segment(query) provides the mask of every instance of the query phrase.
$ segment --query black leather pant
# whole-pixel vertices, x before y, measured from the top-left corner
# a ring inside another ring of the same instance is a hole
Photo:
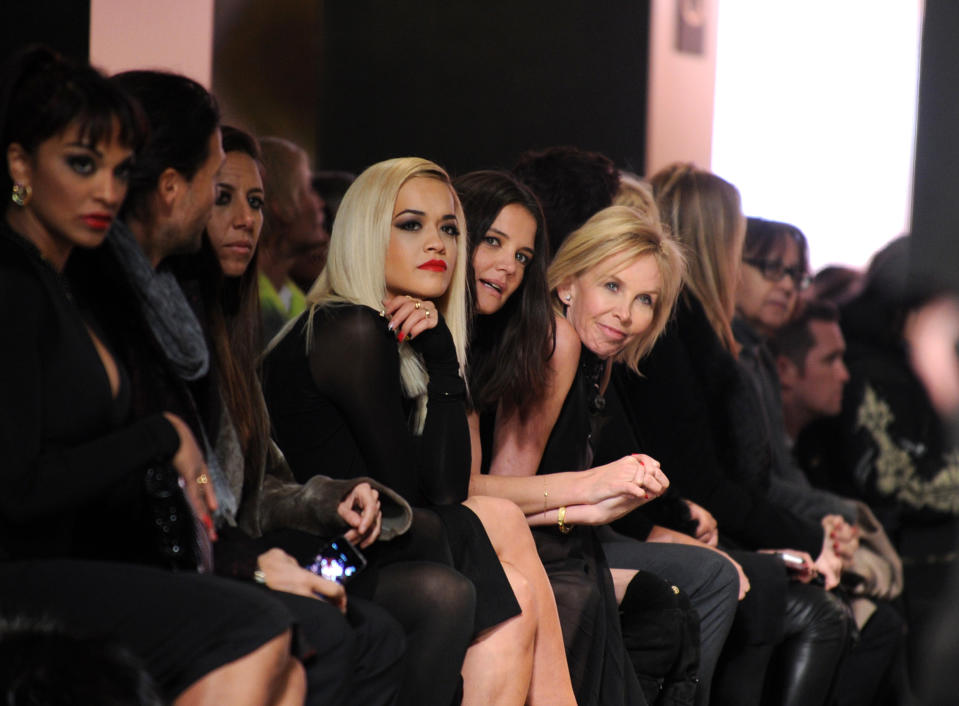
[[[722,706],[762,706],[766,705],[819,706],[828,703],[834,690],[838,668],[848,648],[850,619],[838,598],[819,587],[784,581],[777,586],[768,583],[769,576],[754,571],[749,574],[753,588],[748,597],[754,600],[764,597],[754,592],[778,591],[782,602],[772,601],[762,606],[760,614],[766,622],[781,616],[778,624],[759,624],[757,615],[743,616],[753,621],[746,632],[734,626],[734,633],[724,649],[712,696],[712,703]]]
[[[784,640],[778,648],[774,657],[775,665],[768,674],[766,693],[774,698],[768,703],[780,703],[784,706],[814,706],[827,703],[833,691],[838,668],[848,649],[851,620],[839,598],[817,586],[790,582],[786,592],[786,607],[784,615]]]

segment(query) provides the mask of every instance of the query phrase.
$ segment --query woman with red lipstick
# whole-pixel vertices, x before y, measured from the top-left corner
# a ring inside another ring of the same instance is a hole
[[[429,161],[407,158],[378,163],[359,176],[345,195],[335,222],[327,267],[309,293],[310,308],[266,357],[264,386],[278,442],[299,480],[309,479],[319,467],[343,474],[366,473],[398,490],[407,500],[440,516],[455,566],[476,586],[475,640],[463,663],[464,703],[574,703],[556,612],[547,579],[520,511],[503,500],[467,496],[470,460],[468,428],[464,409],[465,385],[460,373],[464,357],[467,320],[465,242],[461,209],[444,171]]]
[[[183,704],[213,701],[248,704],[292,704],[304,698],[302,669],[290,656],[290,617],[283,607],[252,589],[206,576],[110,563],[111,535],[100,531],[117,506],[141,509],[162,465],[169,463],[190,495],[196,513],[206,516],[216,503],[209,491],[202,454],[184,422],[169,413],[128,421],[129,383],[126,373],[64,287],[61,273],[73,249],[98,247],[126,192],[128,168],[145,131],[138,107],[92,68],[71,65],[46,49],[32,49],[16,57],[0,85],[0,139],[7,166],[0,175],[0,189],[11,196],[0,222],[0,328],[10,333],[0,354],[0,446],[3,456],[0,502],[0,600],[5,614],[42,616],[62,622],[67,629],[108,638],[133,651],[156,681],[165,699]],[[142,528],[118,523],[116,533],[138,537]]]

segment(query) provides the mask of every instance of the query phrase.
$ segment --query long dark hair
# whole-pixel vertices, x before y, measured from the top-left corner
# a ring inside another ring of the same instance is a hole
[[[453,183],[463,205],[467,226],[469,251],[467,278],[471,301],[475,298],[475,275],[472,264],[473,254],[504,207],[516,203],[527,210],[535,221],[534,257],[526,267],[521,285],[497,313],[475,316],[471,330],[468,371],[473,404],[480,411],[495,409],[499,403],[505,412],[516,411],[523,412],[544,396],[549,378],[547,362],[554,349],[555,322],[550,303],[546,272],[550,259],[550,250],[541,207],[533,192],[507,173],[494,171],[477,171],[458,177]]]
[[[147,134],[147,124],[140,106],[122,90],[100,74],[96,69],[67,60],[46,47],[37,46],[21,51],[5,64],[0,89],[0,146],[5,154],[9,144],[18,143],[31,155],[40,143],[64,130],[75,120],[78,124],[81,138],[94,145],[112,136],[115,122],[118,127],[118,139],[121,144],[136,151],[140,148]],[[0,194],[7,199],[13,186],[8,172],[5,168],[0,171]]]
[[[204,231],[200,253],[174,258],[173,267],[179,278],[194,283],[194,290],[201,300],[201,306],[214,357],[219,390],[240,442],[244,457],[244,494],[259,475],[251,470],[261,467],[265,461],[269,439],[269,420],[260,389],[257,371],[261,342],[260,319],[257,280],[257,247],[249,265],[241,276],[233,278],[224,276],[208,234]],[[223,126],[221,130],[224,153],[239,152],[251,157],[262,172],[259,147],[254,137],[236,128]]]

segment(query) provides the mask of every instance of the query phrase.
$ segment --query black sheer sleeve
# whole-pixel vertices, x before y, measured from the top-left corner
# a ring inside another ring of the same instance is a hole
[[[397,491],[413,505],[447,504],[464,500],[468,485],[468,464],[469,444],[463,397],[463,383],[449,366],[441,336],[419,335],[417,343],[426,353],[427,368],[431,374],[426,422],[422,437],[413,436],[399,376],[399,345],[384,319],[367,307],[335,306],[315,313],[310,351],[305,355],[305,336],[300,325],[267,359],[265,389],[278,441],[300,483],[319,472],[344,478],[367,474]],[[282,383],[296,367],[308,367],[310,391],[301,384]],[[330,460],[339,460],[338,467],[330,467]]]
[[[465,403],[465,384],[459,373],[457,357],[451,334],[441,318],[437,326],[420,334],[411,344],[422,356],[429,376],[427,410],[427,415],[422,435],[418,439],[421,474],[439,481],[431,485],[429,499],[433,505],[454,504],[466,499],[468,492],[470,457],[470,442]]]

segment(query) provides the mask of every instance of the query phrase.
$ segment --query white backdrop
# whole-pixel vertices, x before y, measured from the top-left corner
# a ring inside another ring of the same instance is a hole
[[[740,187],[746,214],[790,222],[800,227],[810,239],[813,269],[835,262],[861,267],[882,244],[908,229],[913,159],[921,16],[920,0],[721,0],[719,10],[711,170]]]

